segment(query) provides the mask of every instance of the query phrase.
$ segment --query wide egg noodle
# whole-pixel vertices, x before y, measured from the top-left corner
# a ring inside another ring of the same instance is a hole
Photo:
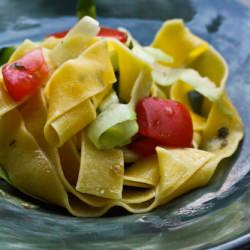
[[[82,193],[86,193],[95,195],[101,197],[112,199],[120,199],[122,195],[123,180],[124,170],[124,164],[123,155],[122,151],[118,149],[104,150],[100,150],[96,149],[87,136],[83,134],[82,137],[82,141],[81,164],[78,178],[76,188],[76,190]]]
[[[62,205],[65,203],[65,191],[51,163],[39,147],[35,139],[26,129],[21,116],[18,111],[14,109],[0,118],[0,161],[10,179],[12,184],[22,191],[28,194],[38,198],[55,204]],[[12,125],[10,130],[10,124]],[[6,131],[10,131],[7,134]]]
[[[152,84],[150,91],[150,96],[155,97],[166,99],[167,99],[167,95],[168,96],[166,92],[166,91],[161,90],[159,86],[154,83],[155,84]]]
[[[133,165],[126,168],[124,176],[124,185],[130,186],[143,187],[156,187],[158,183],[159,179],[159,173],[157,155],[152,155],[154,156],[147,157],[143,159],[140,159],[133,164]]]
[[[179,191],[180,186],[185,190],[184,182],[190,181],[191,177],[209,161],[213,157],[213,153],[211,153],[201,150],[189,148],[183,149],[166,149],[159,147],[157,149],[157,157],[154,156],[144,160],[140,160],[135,164],[131,166],[131,170],[125,171],[125,179],[132,179],[132,181],[149,183],[155,186],[156,185],[155,189],[146,189],[142,191],[135,190],[135,197],[133,197],[133,191],[129,190],[124,196],[126,201],[127,197],[129,197],[130,210],[131,208],[134,212],[133,204],[136,203],[136,198],[140,200],[143,199],[143,193],[147,194],[147,197],[151,199],[151,204],[144,208],[139,208],[144,212],[148,211],[157,206],[176,197],[174,194]],[[138,172],[134,171],[133,167],[138,169]],[[152,163],[151,166],[153,169],[149,169],[150,163]],[[197,187],[196,186],[195,182],[192,187],[193,188]],[[154,193],[154,196],[148,194]]]
[[[47,37],[39,44],[42,46],[42,47],[50,50],[54,49],[60,42],[62,42],[63,39],[62,38],[58,38],[51,36]]]
[[[103,91],[97,94],[91,98],[93,104],[95,108],[98,108],[101,103],[105,98],[106,97],[109,95],[112,90],[112,85],[106,85],[103,90]]]
[[[50,57],[56,67],[60,66],[62,64],[68,60],[73,59],[77,57],[87,48],[93,44],[97,41],[96,35],[100,29],[97,21],[87,16],[81,19],[68,33],[64,38],[59,41],[54,48],[52,44],[52,49],[50,53]]]
[[[221,160],[232,155],[238,147],[239,143],[243,137],[243,127],[242,122],[237,112],[228,98],[225,94],[222,99],[222,103],[226,106],[227,109],[231,111],[231,116],[229,116],[223,112],[217,104],[214,104],[209,115],[208,120],[206,127],[204,131],[203,140],[201,147],[204,150],[206,150],[211,152],[215,155],[201,168],[186,182],[185,182],[171,198],[177,197],[182,194],[190,190],[206,185],[209,181],[213,175]],[[229,135],[225,139],[226,141],[217,138],[218,130],[222,127],[227,127],[229,130]]]
[[[72,186],[76,186],[77,181],[80,167],[80,157],[77,146],[75,144],[73,141],[74,140],[69,140],[58,149],[59,154],[62,167],[62,170],[66,179]]]
[[[162,26],[156,35],[153,42],[151,46],[155,48],[159,48],[167,54],[173,57],[174,61],[170,65],[174,67],[179,67],[191,63],[195,59],[201,55],[206,51],[208,46],[206,42],[191,33],[188,28],[187,29],[181,19],[173,19],[175,20],[166,21]]]
[[[158,147],[157,150],[158,160],[159,158],[160,175],[162,179],[159,185],[159,202],[160,204],[164,203],[174,197],[174,193],[185,183],[200,169],[213,157],[213,154],[202,150],[194,149],[190,148],[182,149],[166,150],[162,148]]]
[[[46,134],[48,139],[51,143],[55,142],[55,145],[60,146],[64,143],[83,128],[87,126],[90,123],[96,118],[96,111],[94,106],[90,99],[84,101],[68,111],[63,114],[60,118],[55,120],[51,125],[51,130],[47,130],[48,134]],[[57,145],[57,141],[58,139],[58,143]]]
[[[11,184],[11,182],[5,170],[0,166],[0,179],[2,179]]]
[[[36,153],[46,156],[46,162],[49,162],[50,167],[53,169],[52,173],[58,178],[65,189],[64,191],[61,190],[54,196],[63,197],[64,201],[59,204],[54,198],[50,199],[51,193],[50,188],[53,192],[53,187],[57,185],[57,179],[50,178],[44,182],[43,175],[47,175],[51,172],[46,172],[46,165],[42,168],[37,167],[39,171],[34,171],[33,162],[26,166],[28,174],[25,171],[22,176],[18,176],[18,184],[13,183],[13,180],[10,174],[11,182],[19,189],[28,194],[37,198],[48,201],[52,203],[60,205],[68,209],[70,213],[76,216],[99,216],[104,213],[104,206],[107,202],[99,198],[81,194],[76,191],[73,185],[72,185],[66,180],[58,154],[57,149],[46,142],[42,128],[46,121],[46,113],[47,113],[45,101],[41,93],[38,93],[27,101],[24,105],[19,108],[24,120],[26,128],[25,132],[31,137],[33,137],[34,141],[40,146],[35,149]],[[38,194],[35,186],[33,190],[33,180],[37,176],[41,176],[40,180],[36,179],[38,183],[38,191],[42,192],[42,195]],[[72,167],[72,162],[64,161],[65,167]],[[28,185],[27,190],[23,190],[22,186],[22,182]],[[33,155],[32,157],[34,161],[40,160],[38,159],[40,158]],[[25,141],[21,141],[24,145],[27,141],[28,146],[30,141],[25,138]],[[25,178],[30,175],[31,183]],[[30,160],[29,158],[25,162],[25,164],[29,164]],[[24,160],[27,158],[25,154],[22,154]],[[9,175],[9,171],[13,171],[10,169],[6,169],[6,171]],[[72,154],[72,150],[68,150],[68,154]],[[46,185],[47,189],[43,189],[42,185]],[[47,185],[47,181],[50,181],[50,186]],[[71,155],[72,160],[76,155]],[[16,152],[12,150],[11,154]],[[17,116],[21,119],[21,115]],[[30,154],[33,152],[27,152]],[[17,113],[18,111],[13,110]],[[17,143],[15,142],[13,146]],[[55,187],[55,192],[57,191]]]
[[[198,149],[200,146],[202,138],[202,132],[200,131],[193,131],[193,135],[192,144],[193,148],[194,148]]]
[[[123,102],[129,102],[134,84],[138,76],[146,65],[147,68],[149,66],[143,61],[135,55],[126,46],[119,42],[113,39],[108,39],[109,49],[114,51],[117,63],[117,67],[119,71],[119,96]]]
[[[53,145],[61,146],[69,139],[83,128],[95,118],[95,108],[90,98],[103,91],[107,85],[111,85],[116,80],[107,49],[106,41],[97,42],[85,51],[76,59],[67,61],[53,74],[48,84],[47,94],[49,101],[48,118],[44,130],[46,139]],[[71,123],[68,122],[67,117],[71,117]]]
[[[149,201],[153,201],[151,200],[154,199],[155,195],[155,188],[145,189],[146,188],[141,188],[141,190],[137,189],[124,187],[123,191],[122,200],[125,204],[142,204]]]
[[[225,87],[228,76],[228,66],[224,58],[210,45],[209,45],[208,49],[201,55],[194,60],[190,65],[188,66],[198,71],[202,76],[206,76],[207,77],[216,84],[216,86],[221,88],[224,89]]]
[[[172,99],[178,101],[182,103],[188,108],[192,119],[193,127],[194,131],[203,131],[206,125],[206,118],[193,112],[189,104],[187,95],[189,91],[193,90],[191,86],[182,82],[177,82],[171,87],[170,94],[170,99]]]
[[[171,55],[175,63],[168,65],[172,67],[182,67],[186,66],[198,71],[201,76],[206,77],[216,84],[220,89],[224,89],[228,74],[228,68],[226,63],[222,56],[211,46],[201,39],[191,33],[189,29],[185,27],[183,21],[178,19],[166,21],[158,32],[152,44],[153,47],[158,48]],[[204,127],[205,122],[203,118],[191,112],[195,129],[202,130]],[[182,90],[179,95],[178,92],[180,87],[177,83],[173,85],[172,95],[174,99],[181,101],[183,99],[180,95],[184,92]],[[207,116],[211,108],[211,103],[209,100],[205,99],[203,106],[203,113]]]
[[[191,177],[209,161],[213,157],[212,153],[201,150],[191,148],[181,149],[168,149],[157,147],[157,156],[158,162],[154,164],[159,170],[159,181],[155,189],[146,189],[143,191],[138,191],[138,188],[134,190],[134,198],[133,195],[133,191],[129,190],[124,196],[124,201],[127,201],[127,203],[123,202],[117,202],[116,205],[121,206],[131,212],[136,213],[142,213],[150,211],[156,207],[163,204],[167,201],[172,199],[176,196],[174,195],[183,184],[190,180]],[[138,203],[137,199],[145,202]],[[144,201],[146,196],[148,200]],[[193,187],[195,189],[195,183]]]
[[[37,47],[38,47],[38,44],[34,43],[28,39],[27,39],[21,44],[20,44],[14,52],[9,59],[9,61],[7,62],[11,63],[17,60],[31,51]]]
[[[48,144],[44,136],[43,129],[46,120],[47,114],[46,106],[44,97],[42,91],[39,91],[34,95],[27,101],[21,105],[19,109],[22,115],[25,122],[25,126],[34,137],[41,148],[47,156],[53,163],[53,164],[57,164],[54,156],[55,154],[55,148]],[[70,183],[75,184],[78,176],[80,161],[79,155],[77,153],[72,140],[65,143],[58,151],[61,158],[61,162],[63,171],[66,178]]]
[[[236,150],[240,140],[243,138],[243,125],[238,113],[229,99],[225,92],[220,103],[214,103],[208,118],[207,124],[203,134],[201,147],[206,150],[215,153],[218,157],[225,156],[224,158],[229,156]],[[220,128],[228,129],[228,134],[221,138],[219,135],[219,130]],[[225,113],[221,106],[228,110],[231,113]]]
[[[130,166],[125,169],[124,178],[124,185],[122,197],[122,201],[127,204],[133,204],[144,203],[151,200],[155,198],[155,192],[156,194],[155,188],[157,187],[159,180],[159,173],[158,160],[156,155],[152,155],[154,156],[147,157],[143,159],[140,159]]]

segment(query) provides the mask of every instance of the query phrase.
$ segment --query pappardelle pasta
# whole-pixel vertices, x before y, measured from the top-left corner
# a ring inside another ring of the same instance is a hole
[[[112,207],[122,207],[132,213],[142,213],[147,212],[189,191],[207,184],[213,175],[221,160],[232,155],[236,150],[243,136],[243,125],[237,112],[227,95],[225,89],[228,73],[228,67],[222,56],[210,45],[205,41],[191,33],[180,19],[166,21],[159,30],[150,46],[141,46],[125,28],[117,30],[101,27],[97,21],[87,16],[79,21],[70,31],[52,34],[39,43],[26,40],[18,46],[7,62],[1,67],[0,82],[0,176],[21,191],[40,200],[64,207],[74,216],[87,217],[95,217],[103,215]]]

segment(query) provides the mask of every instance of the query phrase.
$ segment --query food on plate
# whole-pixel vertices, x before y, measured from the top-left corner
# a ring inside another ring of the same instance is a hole
[[[236,150],[243,136],[243,124],[225,89],[228,73],[228,67],[222,56],[210,45],[205,41],[191,33],[180,19],[166,21],[158,31],[150,46],[141,46],[127,30],[101,27],[95,19],[85,16],[69,31],[57,32],[48,36],[39,42],[33,42],[27,39],[15,48],[2,50],[0,82],[0,176],[22,192],[45,202],[65,207],[73,216],[94,217],[104,215],[111,207],[122,207],[132,213],[142,213],[147,212],[193,189],[206,185],[213,175],[221,160],[232,155]]]

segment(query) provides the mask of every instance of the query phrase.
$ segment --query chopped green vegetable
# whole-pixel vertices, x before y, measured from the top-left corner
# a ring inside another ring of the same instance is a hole
[[[117,147],[121,147],[130,143],[132,138],[138,131],[138,127],[137,122],[133,119],[134,120],[130,120],[119,123],[108,129],[102,136],[100,141],[103,146],[104,144],[106,149],[107,148],[111,149],[115,146]]]
[[[89,138],[95,146],[99,149],[111,149],[115,147],[121,147],[130,143],[133,137],[138,131],[138,125],[136,121],[135,105],[139,99],[144,97],[148,95],[151,85],[151,78],[149,69],[144,69],[138,77],[134,85],[131,96],[131,101],[127,104],[120,104],[117,96],[114,91],[101,103],[100,108],[101,112],[93,122],[89,125],[87,134]]]
[[[190,68],[186,69],[182,68],[183,69],[178,69],[167,67],[163,67],[159,65],[156,65],[152,73],[153,80],[159,85],[164,86],[169,86],[179,81],[186,83],[191,86],[198,92],[204,96],[206,96],[210,101],[214,102],[219,100],[223,91],[223,89],[219,88],[216,87],[215,83],[210,80],[210,79],[206,77],[202,77],[196,70]]]
[[[155,61],[170,63],[173,63],[174,61],[173,57],[172,57],[161,50],[157,48],[149,47],[143,47],[144,51],[150,55],[155,59]]]
[[[4,47],[6,48],[1,48],[0,51],[0,66],[4,64],[8,61],[10,57],[13,53],[15,51],[15,47]]]
[[[197,114],[201,115],[202,113],[202,107],[204,99],[203,95],[198,92],[194,90],[187,92],[187,94],[189,103],[193,111]]]
[[[137,46],[139,45],[133,47],[132,52],[138,57],[145,62],[151,65],[153,65],[157,62],[162,62],[171,63],[173,62],[173,58],[168,55],[159,49],[148,47]]]
[[[78,0],[76,14],[79,19],[85,16],[89,16],[95,18],[96,18],[96,9],[95,5],[94,0]]]
[[[90,139],[98,149],[111,149],[117,146],[122,146],[128,144],[130,139],[133,135],[137,133],[138,129],[138,124],[131,126],[131,130],[125,123],[129,121],[133,121],[136,123],[136,113],[127,106],[129,105],[116,103],[117,104],[112,104],[105,110],[98,115],[96,119],[90,125],[88,129],[88,135]],[[128,127],[130,131],[125,132],[122,130],[127,129]]]
[[[119,103],[119,100],[115,92],[113,90],[102,102],[99,107],[99,109],[101,112],[105,110],[110,106],[113,104],[115,104]]]
[[[169,63],[173,63],[173,58],[169,55],[164,52],[160,49],[147,46],[145,47],[141,46],[139,42],[135,39],[129,31],[123,28],[119,28],[119,30],[126,33],[128,37],[127,38],[126,46],[130,49],[131,49],[134,54],[142,60],[151,65],[152,65],[156,62],[162,62]]]

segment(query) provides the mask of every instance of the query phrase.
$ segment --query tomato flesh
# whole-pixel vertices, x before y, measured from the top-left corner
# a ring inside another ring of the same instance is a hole
[[[137,153],[138,155],[143,156],[149,156],[154,154],[155,152],[155,148],[159,143],[153,139],[147,138],[143,137],[145,138],[143,138],[133,141],[131,145],[130,144],[130,149]]]
[[[182,104],[178,102],[172,100],[168,100],[151,97],[146,97],[139,101],[136,106],[137,120],[139,127],[139,133],[144,136],[152,139],[158,142],[158,144],[170,147],[190,147],[192,142],[193,130],[192,121],[189,112],[186,107]]]
[[[66,30],[64,31],[56,32],[48,35],[48,37],[62,38],[66,36],[69,31],[70,30]]]
[[[8,92],[12,99],[16,101],[20,101],[26,97],[33,94],[42,84],[48,75],[49,71],[48,67],[43,55],[41,48],[36,48],[13,63],[5,64],[2,69],[2,73],[5,85]]]
[[[127,34],[124,32],[120,31],[116,29],[105,27],[100,27],[100,30],[97,36],[104,37],[112,37],[119,40],[120,42],[125,43],[127,40]],[[49,35],[48,37],[53,36],[51,37],[61,38],[65,37],[69,31],[70,30],[66,30],[66,31],[57,32]]]
[[[98,36],[103,37],[112,37],[118,39],[120,42],[125,43],[127,40],[127,34],[125,32],[119,31],[120,30],[105,27],[101,27],[99,32],[98,35]]]

